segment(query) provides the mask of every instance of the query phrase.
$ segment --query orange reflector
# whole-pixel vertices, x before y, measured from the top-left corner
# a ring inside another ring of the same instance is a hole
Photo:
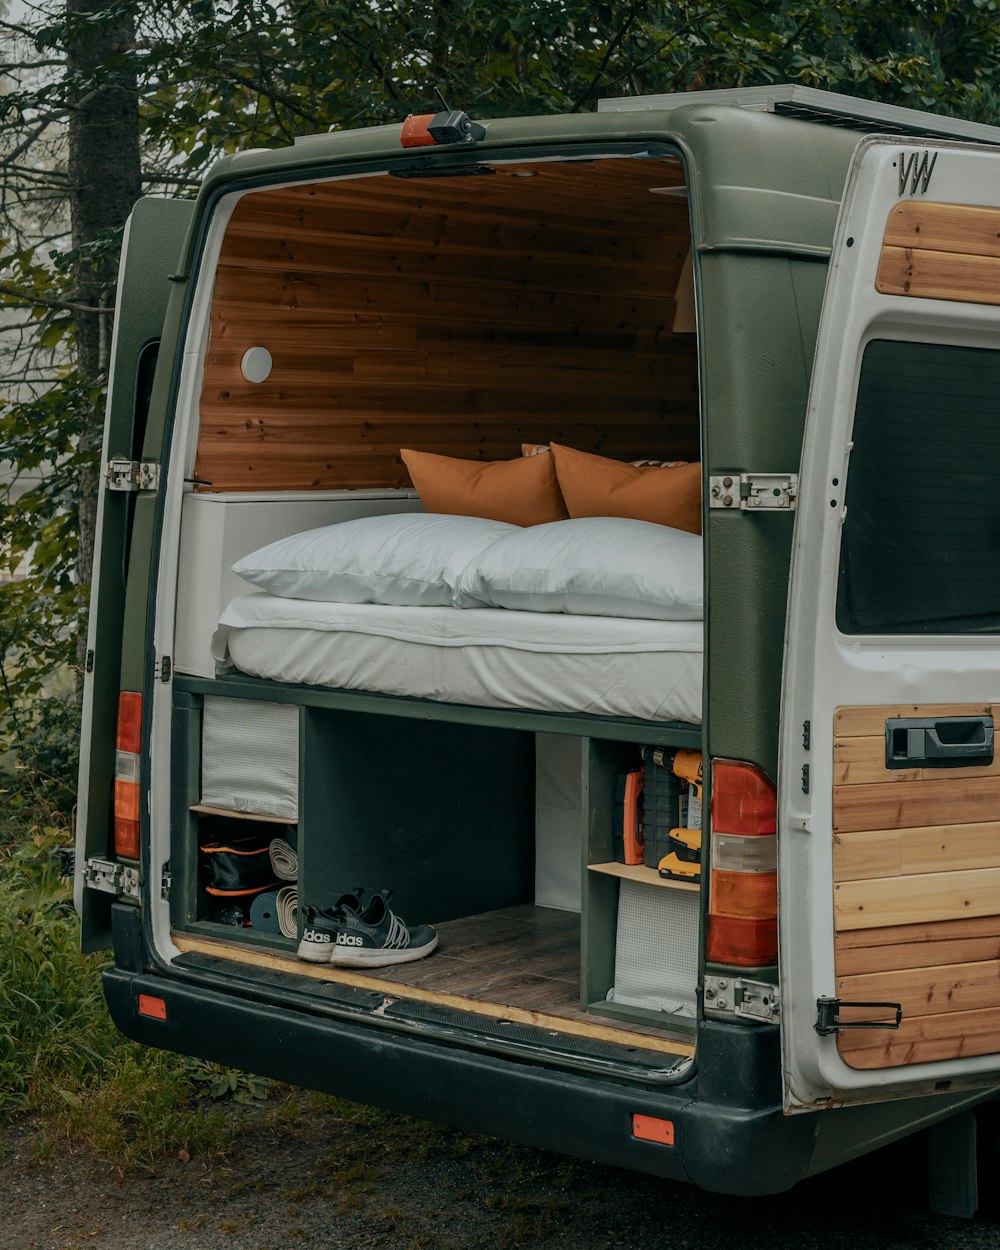
[[[675,1145],[674,1125],[672,1121],[640,1114],[634,1113],[632,1117],[632,1134],[634,1138],[653,1142],[664,1145],[671,1146]]]
[[[401,146],[406,147],[433,146],[435,141],[428,128],[435,114],[427,114],[423,115],[409,115],[403,123],[400,138]]]
[[[159,997],[143,994],[139,994],[138,999],[138,1013],[143,1016],[165,1021],[167,1017],[167,1009],[165,1000]]]

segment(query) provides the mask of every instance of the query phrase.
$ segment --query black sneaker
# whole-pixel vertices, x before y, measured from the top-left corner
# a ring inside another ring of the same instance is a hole
[[[345,914],[360,915],[364,909],[365,888],[359,887],[352,892],[342,895],[331,909],[320,909],[308,905],[303,908],[303,930],[297,953],[300,959],[317,963],[329,963],[338,932],[343,926]]]
[[[410,928],[388,907],[387,900],[391,892],[385,890],[372,898],[365,911],[361,914],[347,907],[340,909],[341,917],[329,958],[331,964],[344,967],[377,968],[414,961],[430,954],[438,945],[438,934],[426,923]]]

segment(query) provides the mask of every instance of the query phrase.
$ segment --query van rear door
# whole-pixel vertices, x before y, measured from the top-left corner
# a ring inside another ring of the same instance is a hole
[[[109,488],[108,469],[110,462],[139,462],[157,363],[158,349],[171,286],[193,211],[194,202],[149,198],[138,201],[126,226],[119,276],[103,448],[88,632],[87,669],[84,682],[77,820],[75,902],[81,918],[83,949],[92,950],[110,945],[110,905],[115,890],[87,889],[85,883],[87,860],[107,861],[111,856],[112,798],[125,588],[135,496],[127,490]],[[115,486],[125,484],[121,473]]]
[[[820,327],[802,461],[786,643],[779,778],[779,927],[786,1110],[808,1109],[997,1083],[1000,1078],[1000,744],[993,740],[1000,704],[1000,151],[986,147],[877,138],[859,144],[838,222]]]

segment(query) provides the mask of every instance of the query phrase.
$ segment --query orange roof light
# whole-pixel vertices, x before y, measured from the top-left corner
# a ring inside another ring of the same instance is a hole
[[[484,127],[472,121],[464,111],[445,109],[433,114],[409,115],[403,122],[400,138],[401,147],[415,147],[439,145],[472,144],[481,141],[487,132]]]

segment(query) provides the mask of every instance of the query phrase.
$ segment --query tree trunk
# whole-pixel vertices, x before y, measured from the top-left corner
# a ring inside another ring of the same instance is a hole
[[[96,392],[105,384],[108,371],[120,232],[141,190],[138,105],[135,74],[128,59],[135,37],[133,20],[119,0],[67,0],[67,78],[77,86],[68,129],[71,228],[76,296],[79,303],[107,311],[80,314],[76,323],[76,362],[81,379]],[[77,655],[81,676],[86,646],[86,612],[93,567],[97,506],[99,457],[104,407],[100,399],[81,412],[81,444],[90,454],[79,474],[78,497],[80,616]]]

